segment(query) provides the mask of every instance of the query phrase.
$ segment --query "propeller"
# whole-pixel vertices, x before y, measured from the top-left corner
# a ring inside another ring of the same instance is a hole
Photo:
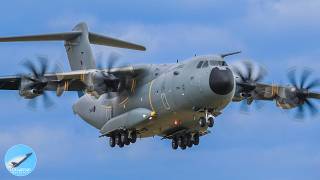
[[[291,90],[292,96],[291,94],[293,102],[299,107],[297,107],[296,118],[300,118],[298,119],[304,118],[307,110],[308,109],[313,117],[318,111],[316,105],[312,102],[311,102],[310,98],[315,98],[319,99],[319,94],[312,92],[312,89],[319,87],[320,87],[320,79],[315,79],[309,80],[311,75],[312,75],[312,71],[308,69],[303,69],[301,73],[301,75],[299,79],[297,79],[297,74],[296,69],[292,69],[294,70],[289,71],[287,75],[290,83],[293,87]]]
[[[247,96],[256,89],[256,84],[262,80],[265,76],[267,74],[265,69],[260,66],[258,66],[258,69],[254,69],[257,68],[249,61],[243,61],[241,65],[245,68],[243,69],[242,69],[238,66],[233,66],[233,71],[235,74],[235,75],[239,76],[239,79],[237,79],[237,84],[240,88],[239,89],[240,93],[243,93],[244,97],[249,97]]]
[[[122,88],[122,84],[124,84],[120,82],[127,80],[123,78],[121,79],[117,77],[109,71],[113,68],[118,64],[121,55],[115,52],[111,52],[108,57],[106,61],[104,59],[103,61],[103,56],[101,52],[97,57],[98,64],[97,65],[97,69],[100,70],[96,75],[95,73],[95,79],[94,83],[95,89],[99,94],[106,93],[107,93],[109,99],[115,92],[119,92]]]
[[[106,68],[107,72],[110,72],[111,69],[114,68],[114,64],[115,66],[117,62],[118,62],[120,58],[120,54],[119,54],[115,52],[111,52],[108,57],[106,62],[103,59],[103,55],[101,53],[99,54],[97,59],[98,63],[97,65],[97,69],[101,70],[105,70]]]
[[[258,93],[256,87],[257,83],[259,82],[266,76],[267,72],[265,69],[260,66],[256,66],[252,63],[249,61],[244,61],[239,65],[241,66],[235,66],[237,65],[232,66],[233,71],[235,75],[240,77],[236,79],[237,83],[237,93],[239,93],[242,98],[246,100],[247,101],[242,101],[242,105],[240,107],[242,111],[247,112],[248,112],[248,108],[247,105],[250,105],[253,101],[254,103],[254,96]],[[261,104],[260,104],[256,101],[255,100],[257,106],[255,107],[260,108],[261,108]]]
[[[38,56],[36,60],[38,61],[27,59],[22,65],[31,73],[27,74],[21,75],[21,78],[24,79],[29,80],[28,85],[27,83],[28,88],[33,89],[35,94],[40,95],[42,95],[43,106],[44,105],[46,109],[54,105],[53,101],[50,97],[46,91],[44,91],[45,87],[48,85],[49,81],[44,75],[47,73],[50,68],[48,59],[44,57]],[[38,98],[31,98],[28,103],[30,107],[35,108],[37,107],[38,102]],[[55,70],[57,70],[57,67],[55,67]]]

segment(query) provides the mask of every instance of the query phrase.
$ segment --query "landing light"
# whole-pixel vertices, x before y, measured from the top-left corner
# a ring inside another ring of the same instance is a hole
[[[179,120],[174,120],[174,124],[175,126],[179,126],[181,123],[181,121]]]

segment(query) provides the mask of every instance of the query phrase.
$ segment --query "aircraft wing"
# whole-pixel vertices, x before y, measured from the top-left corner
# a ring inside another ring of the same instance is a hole
[[[0,77],[0,89],[5,90],[18,90],[20,85],[20,80],[22,79],[18,76],[3,76],[5,77]]]
[[[68,72],[60,73],[45,74],[44,77],[48,79],[48,84],[45,88],[45,90],[50,91],[55,91],[62,87],[64,91],[81,91],[86,89],[86,82],[90,73],[91,73],[97,70],[81,70]],[[128,67],[113,68],[108,71],[119,78],[134,78],[140,74],[146,69],[142,66],[126,66]],[[17,75],[13,76],[4,76],[0,77],[0,90],[20,90],[21,82],[26,75],[20,76],[22,75]]]
[[[255,84],[255,89],[251,91],[250,90],[250,94],[245,94],[243,93],[243,89],[241,85],[237,84],[236,90],[235,94],[233,98],[233,101],[240,101],[245,99],[260,100],[270,100],[270,101],[274,100],[276,93],[276,89],[279,87],[272,84],[268,84],[259,83]]]
[[[254,101],[275,101],[277,106],[283,109],[289,109],[297,107],[305,103],[313,110],[311,111],[316,111],[314,106],[309,99],[320,99],[320,93],[305,89],[301,90],[293,86],[285,86],[273,84],[256,83],[253,89],[249,92],[244,92],[241,85],[237,84],[237,89],[233,99],[234,102],[245,101],[249,105]]]

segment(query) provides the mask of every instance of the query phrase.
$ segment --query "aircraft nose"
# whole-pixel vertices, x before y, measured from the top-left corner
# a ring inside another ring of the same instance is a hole
[[[225,95],[229,93],[233,90],[234,86],[234,79],[232,71],[228,68],[224,69],[220,69],[216,67],[214,68],[213,68],[210,74],[209,81],[209,83],[211,90],[217,94],[221,95]]]

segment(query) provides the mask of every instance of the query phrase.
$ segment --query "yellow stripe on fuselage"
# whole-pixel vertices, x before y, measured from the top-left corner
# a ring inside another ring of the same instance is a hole
[[[153,79],[150,83],[149,90],[149,101],[151,109],[151,110],[155,112],[155,110],[153,106],[151,96],[152,96],[151,92],[152,94],[152,86],[154,81]]]

